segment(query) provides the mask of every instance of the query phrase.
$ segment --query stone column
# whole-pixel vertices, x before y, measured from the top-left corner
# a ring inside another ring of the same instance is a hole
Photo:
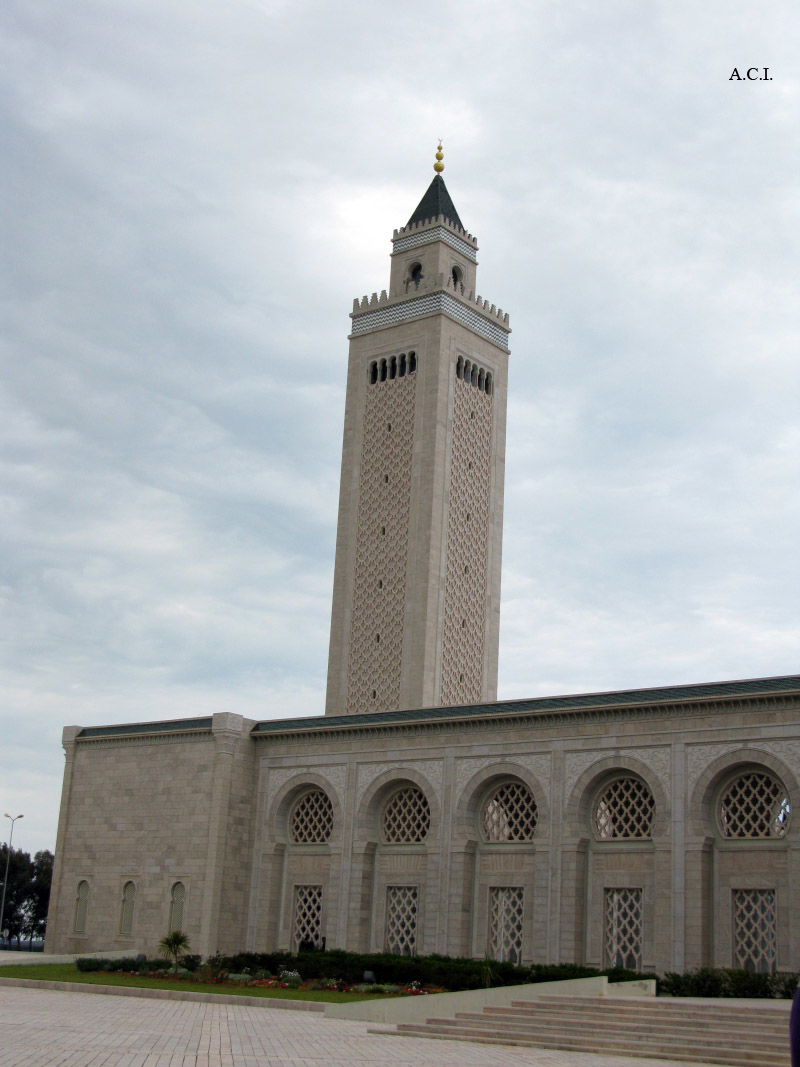
[[[65,849],[72,785],[76,739],[82,728],[78,726],[66,726],[62,733],[62,743],[65,754],[65,766],[60,807],[49,910],[46,934],[45,951],[50,953],[67,951],[66,941],[70,930],[70,920],[69,909],[72,895],[68,893],[64,896],[63,877],[63,856]]]
[[[218,949],[219,919],[223,900],[227,836],[229,825],[229,810],[235,750],[242,734],[244,720],[238,715],[227,713],[217,713],[212,718],[212,732],[214,743],[214,765],[206,863],[206,874],[204,884],[200,925],[200,944],[191,948],[203,955],[214,954]]]

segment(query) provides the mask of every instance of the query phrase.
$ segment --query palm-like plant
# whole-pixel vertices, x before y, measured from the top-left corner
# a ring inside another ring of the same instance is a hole
[[[190,946],[189,937],[180,930],[175,930],[167,934],[160,942],[160,948],[172,958],[174,965],[174,970],[177,974],[179,955],[186,952]]]

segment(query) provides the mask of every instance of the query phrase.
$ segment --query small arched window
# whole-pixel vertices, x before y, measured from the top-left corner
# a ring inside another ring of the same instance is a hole
[[[424,276],[423,275],[421,264],[417,262],[411,266],[409,273],[411,282],[418,288]]]
[[[401,844],[418,843],[424,841],[430,829],[431,817],[428,800],[419,788],[410,786],[399,790],[390,797],[384,809],[382,822],[384,839],[386,843]]]
[[[327,843],[330,839],[333,826],[333,808],[327,793],[321,789],[312,789],[299,798],[293,809],[290,819],[290,838],[294,843],[305,844],[314,844]]]
[[[599,840],[648,839],[652,837],[652,826],[655,809],[655,802],[651,791],[644,781],[635,777],[630,776],[616,778],[603,789],[595,802],[593,813],[594,832]]]
[[[169,932],[179,931],[183,929],[184,917],[184,908],[186,892],[184,883],[179,881],[173,884],[171,891],[169,917]]]
[[[481,827],[485,840],[492,843],[523,841],[529,841],[533,839],[538,819],[538,809],[532,792],[523,782],[505,782],[493,789],[486,800],[482,810]]]
[[[120,924],[119,931],[121,936],[131,936],[133,928],[136,888],[133,881],[127,881],[123,887],[121,903]]]
[[[786,788],[775,776],[764,772],[753,771],[738,775],[724,790],[720,799],[718,813],[720,828],[723,836],[727,838],[782,838],[786,836],[791,814],[791,808]]]
[[[76,892],[73,933],[78,934],[85,934],[86,929],[89,899],[89,883],[85,880],[81,880],[78,884]]]
[[[452,284],[454,289],[459,290],[463,289],[463,273],[458,266],[453,266],[451,273]]]

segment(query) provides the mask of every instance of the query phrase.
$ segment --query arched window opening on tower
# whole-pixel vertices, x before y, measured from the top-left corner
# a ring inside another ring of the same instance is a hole
[[[415,372],[417,368],[416,355],[413,351],[408,353],[402,353],[398,355],[371,361],[368,368],[368,383],[372,385],[405,377]],[[387,429],[391,431],[391,424],[388,424]]]
[[[411,281],[417,289],[424,277],[421,264],[417,262],[411,266],[409,273]]]
[[[453,287],[455,290],[463,292],[463,273],[458,266],[453,266],[451,274]]]
[[[455,364],[456,377],[487,395],[491,395],[493,391],[493,382],[492,373],[460,355]]]

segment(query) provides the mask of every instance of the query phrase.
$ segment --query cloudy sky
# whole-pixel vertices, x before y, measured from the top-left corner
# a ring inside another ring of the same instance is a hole
[[[436,137],[445,137],[446,182],[465,225],[480,239],[480,292],[512,314],[500,696],[516,697],[798,672],[800,495],[797,280],[800,15],[793,1],[668,0],[376,3],[266,0],[6,0],[2,14],[3,319],[0,393],[3,699],[0,705],[0,812],[25,813],[14,842],[27,850],[53,846],[62,771],[61,728],[232,711],[257,719],[321,713],[323,707],[349,319],[353,297],[387,285],[391,231],[405,222],[431,179]],[[731,70],[767,66],[772,81],[730,81]]]

